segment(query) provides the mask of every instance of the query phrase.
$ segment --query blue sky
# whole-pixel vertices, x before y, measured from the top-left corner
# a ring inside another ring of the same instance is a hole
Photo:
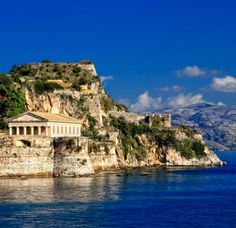
[[[1,2],[0,27],[1,31],[0,42],[0,72],[8,72],[12,65],[17,64],[40,61],[44,59],[49,59],[55,62],[60,61],[79,61],[83,59],[91,59],[95,64],[99,75],[114,79],[104,82],[106,89],[115,99],[124,101],[130,105],[134,111],[139,111],[155,109],[166,107],[176,107],[203,101],[236,105],[235,97],[236,93],[236,19],[235,15],[236,5],[235,0],[200,0],[196,1],[186,0],[92,0],[85,1],[77,0],[27,0],[21,1],[9,0]]]

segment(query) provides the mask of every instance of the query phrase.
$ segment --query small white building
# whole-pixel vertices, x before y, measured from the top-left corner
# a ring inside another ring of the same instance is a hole
[[[26,112],[22,114],[12,118],[9,121],[9,134],[12,136],[17,136],[21,135],[29,136],[29,135],[33,136],[37,136],[60,137],[81,137],[81,121],[72,117],[65,115],[61,114],[57,114],[37,112]]]

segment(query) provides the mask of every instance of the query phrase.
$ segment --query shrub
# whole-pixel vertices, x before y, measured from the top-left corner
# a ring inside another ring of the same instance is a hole
[[[107,96],[102,96],[100,99],[101,108],[106,112],[111,111],[114,107],[114,103],[111,97]]]
[[[88,65],[92,64],[92,61],[90,60],[83,60],[79,62],[79,64],[84,65]]]
[[[144,124],[139,125],[134,123],[129,122],[128,123],[124,117],[120,117],[116,118],[117,117],[110,116],[110,125],[120,130],[120,139],[121,139],[124,156],[125,159],[127,159],[128,154],[133,154],[136,158],[139,161],[144,160],[146,157],[146,152],[145,148],[136,136],[142,134],[148,130],[150,130],[148,126]]]
[[[182,126],[181,124],[180,129],[187,135],[185,136],[192,137],[196,134],[199,133],[197,130],[189,128],[183,125]]]
[[[72,70],[74,72],[72,73],[79,74],[80,74],[82,70],[81,69],[80,67],[77,67]]]
[[[72,86],[75,90],[80,91],[81,91],[81,85],[78,83],[76,82],[72,84]]]
[[[201,141],[198,141],[190,139],[183,139],[185,140],[177,141],[175,145],[176,150],[180,152],[181,156],[186,157],[184,158],[190,159],[195,157],[197,158],[201,158],[207,155],[206,154],[205,151],[204,153],[205,148]]]
[[[40,79],[36,80],[36,81],[34,85],[34,89],[37,94],[41,94],[45,92],[53,92],[55,90],[59,90],[64,89],[63,87],[56,83],[52,82],[46,82],[45,80],[41,80]]]
[[[192,150],[195,151],[196,156],[198,157],[202,157],[206,155],[205,150],[205,148],[201,141],[194,141],[192,144]]]
[[[88,114],[87,117],[89,124],[89,128],[92,129],[96,126],[97,122],[97,120],[95,118]]]
[[[125,105],[117,103],[118,102],[114,102],[116,107],[117,107],[118,112],[119,111],[123,111],[128,112],[128,109]]]
[[[6,119],[17,115],[25,111],[25,99],[24,95],[21,91],[17,86],[17,84],[13,81],[12,77],[0,74],[0,128],[2,128],[2,129],[7,127],[7,124]]]
[[[86,108],[85,102],[86,98],[83,96],[81,96],[79,100],[77,102],[77,107],[80,111],[84,112],[88,112],[89,110],[87,106]]]
[[[44,60],[42,60],[41,63],[52,63],[50,60],[46,59]]]
[[[84,73],[82,76],[75,81],[73,82],[72,87],[76,89],[78,91],[82,90],[81,89],[81,85],[87,85],[85,84],[90,85],[92,85],[90,84],[94,81],[93,80],[89,74]]]
[[[19,75],[23,76],[27,76],[30,75],[31,69],[32,68],[28,65],[24,65],[18,69],[21,71],[19,71]]]
[[[191,148],[192,144],[192,141],[188,139],[183,139],[185,140],[177,141],[175,145],[176,150],[180,152],[181,156],[185,157],[185,158],[189,159],[194,157],[194,152]]]

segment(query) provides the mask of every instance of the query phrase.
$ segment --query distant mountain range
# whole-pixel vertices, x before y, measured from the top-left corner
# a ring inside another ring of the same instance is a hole
[[[173,125],[183,125],[199,130],[203,135],[205,139],[213,150],[236,150],[236,106],[224,106],[214,105],[206,103],[202,103],[198,104],[191,105],[183,108],[165,110],[166,113],[172,114],[172,121]]]

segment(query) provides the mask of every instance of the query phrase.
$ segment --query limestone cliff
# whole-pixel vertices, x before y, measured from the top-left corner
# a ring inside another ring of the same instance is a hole
[[[102,84],[94,66],[90,61],[84,61],[80,63],[51,63],[47,62],[34,64],[27,64],[13,67],[10,73],[14,85],[24,93],[26,110],[35,111],[66,114],[83,120],[82,133],[83,137],[78,144],[75,139],[62,139],[40,138],[36,139],[1,137],[0,156],[0,176],[7,176],[28,175],[37,176],[41,175],[48,176],[78,176],[90,174],[102,170],[116,169],[147,166],[215,166],[224,165],[213,152],[208,149],[201,136],[195,131],[179,127],[167,127],[157,122],[152,126],[140,122],[140,117],[134,113],[128,112],[126,108],[113,100],[104,90]]]

